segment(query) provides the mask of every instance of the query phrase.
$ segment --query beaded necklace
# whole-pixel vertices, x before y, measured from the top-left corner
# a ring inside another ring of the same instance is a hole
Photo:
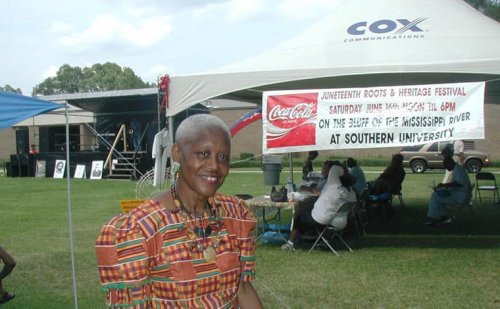
[[[216,257],[216,253],[215,249],[220,245],[220,240],[222,223],[222,219],[212,205],[213,199],[209,199],[204,208],[202,214],[191,211],[184,206],[180,200],[178,193],[177,183],[174,183],[171,187],[170,191],[177,209],[181,212],[181,216],[183,220],[182,230],[186,230],[186,236],[190,250],[195,251],[202,252],[204,260],[208,262],[214,261]],[[220,229],[216,235],[212,235],[213,230],[212,227]]]

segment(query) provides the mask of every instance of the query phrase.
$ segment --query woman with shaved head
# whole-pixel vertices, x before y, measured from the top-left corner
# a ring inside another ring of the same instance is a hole
[[[255,257],[254,252],[256,220],[252,213],[239,198],[218,193],[228,173],[231,144],[230,134],[226,125],[217,117],[206,114],[190,116],[181,123],[176,132],[176,141],[172,148],[172,159],[180,165],[176,181],[169,190],[162,193],[126,214],[115,217],[104,226],[96,243],[97,257],[102,286],[109,306],[126,306],[133,308],[261,308],[262,304],[251,282],[255,275],[254,265]]]

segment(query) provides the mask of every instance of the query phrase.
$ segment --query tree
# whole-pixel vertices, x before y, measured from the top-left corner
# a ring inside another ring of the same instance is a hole
[[[125,67],[123,69],[117,64],[108,62],[103,65],[101,64],[94,64],[92,67],[83,69],[83,73],[86,78],[83,85],[84,91],[105,91],[121,89],[134,89],[148,87],[149,85],[136,76],[132,69]]]
[[[487,16],[497,21],[500,21],[500,6],[496,0],[465,0],[466,2]]]
[[[55,77],[50,77],[46,79],[41,83],[35,86],[33,95],[39,94],[46,95],[69,93],[104,91],[130,89],[145,88],[155,86],[152,84],[144,83],[141,78],[136,75],[133,70],[127,67],[121,68],[118,64],[108,62],[104,64],[95,64],[90,67],[72,67],[67,64],[62,65],[57,72]]]
[[[10,92],[21,94],[22,94],[22,92],[20,88],[14,89],[16,88],[14,88],[8,84],[3,87],[0,86],[0,89],[1,91]]]

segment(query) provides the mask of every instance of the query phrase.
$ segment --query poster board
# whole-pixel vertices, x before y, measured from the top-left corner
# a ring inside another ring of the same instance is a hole
[[[81,179],[85,179],[86,177],[86,169],[85,165],[81,164],[77,164],[74,175],[74,178]]]
[[[56,160],[55,163],[54,169],[53,178],[64,178],[64,174],[65,170],[66,160]]]
[[[92,165],[91,170],[90,179],[102,179],[103,167],[103,165],[104,161],[100,160],[96,161],[92,161]]]
[[[36,164],[35,177],[40,178],[46,177],[46,161],[44,160],[36,160]]]
[[[448,141],[458,139],[484,139],[484,99],[485,83],[481,82],[467,83],[400,86],[307,90],[272,91],[263,93],[263,154],[319,150],[394,147],[423,144],[436,141]]]

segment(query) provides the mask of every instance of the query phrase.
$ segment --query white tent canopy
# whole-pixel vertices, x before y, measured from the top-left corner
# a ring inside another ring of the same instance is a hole
[[[276,90],[361,87],[481,81],[487,81],[485,101],[489,103],[500,103],[500,24],[477,11],[461,0],[337,0],[337,5],[331,15],[320,21],[288,41],[258,56],[203,74],[172,76],[170,86],[168,116],[174,115],[197,103],[210,99],[221,98],[260,103],[263,91]]]

